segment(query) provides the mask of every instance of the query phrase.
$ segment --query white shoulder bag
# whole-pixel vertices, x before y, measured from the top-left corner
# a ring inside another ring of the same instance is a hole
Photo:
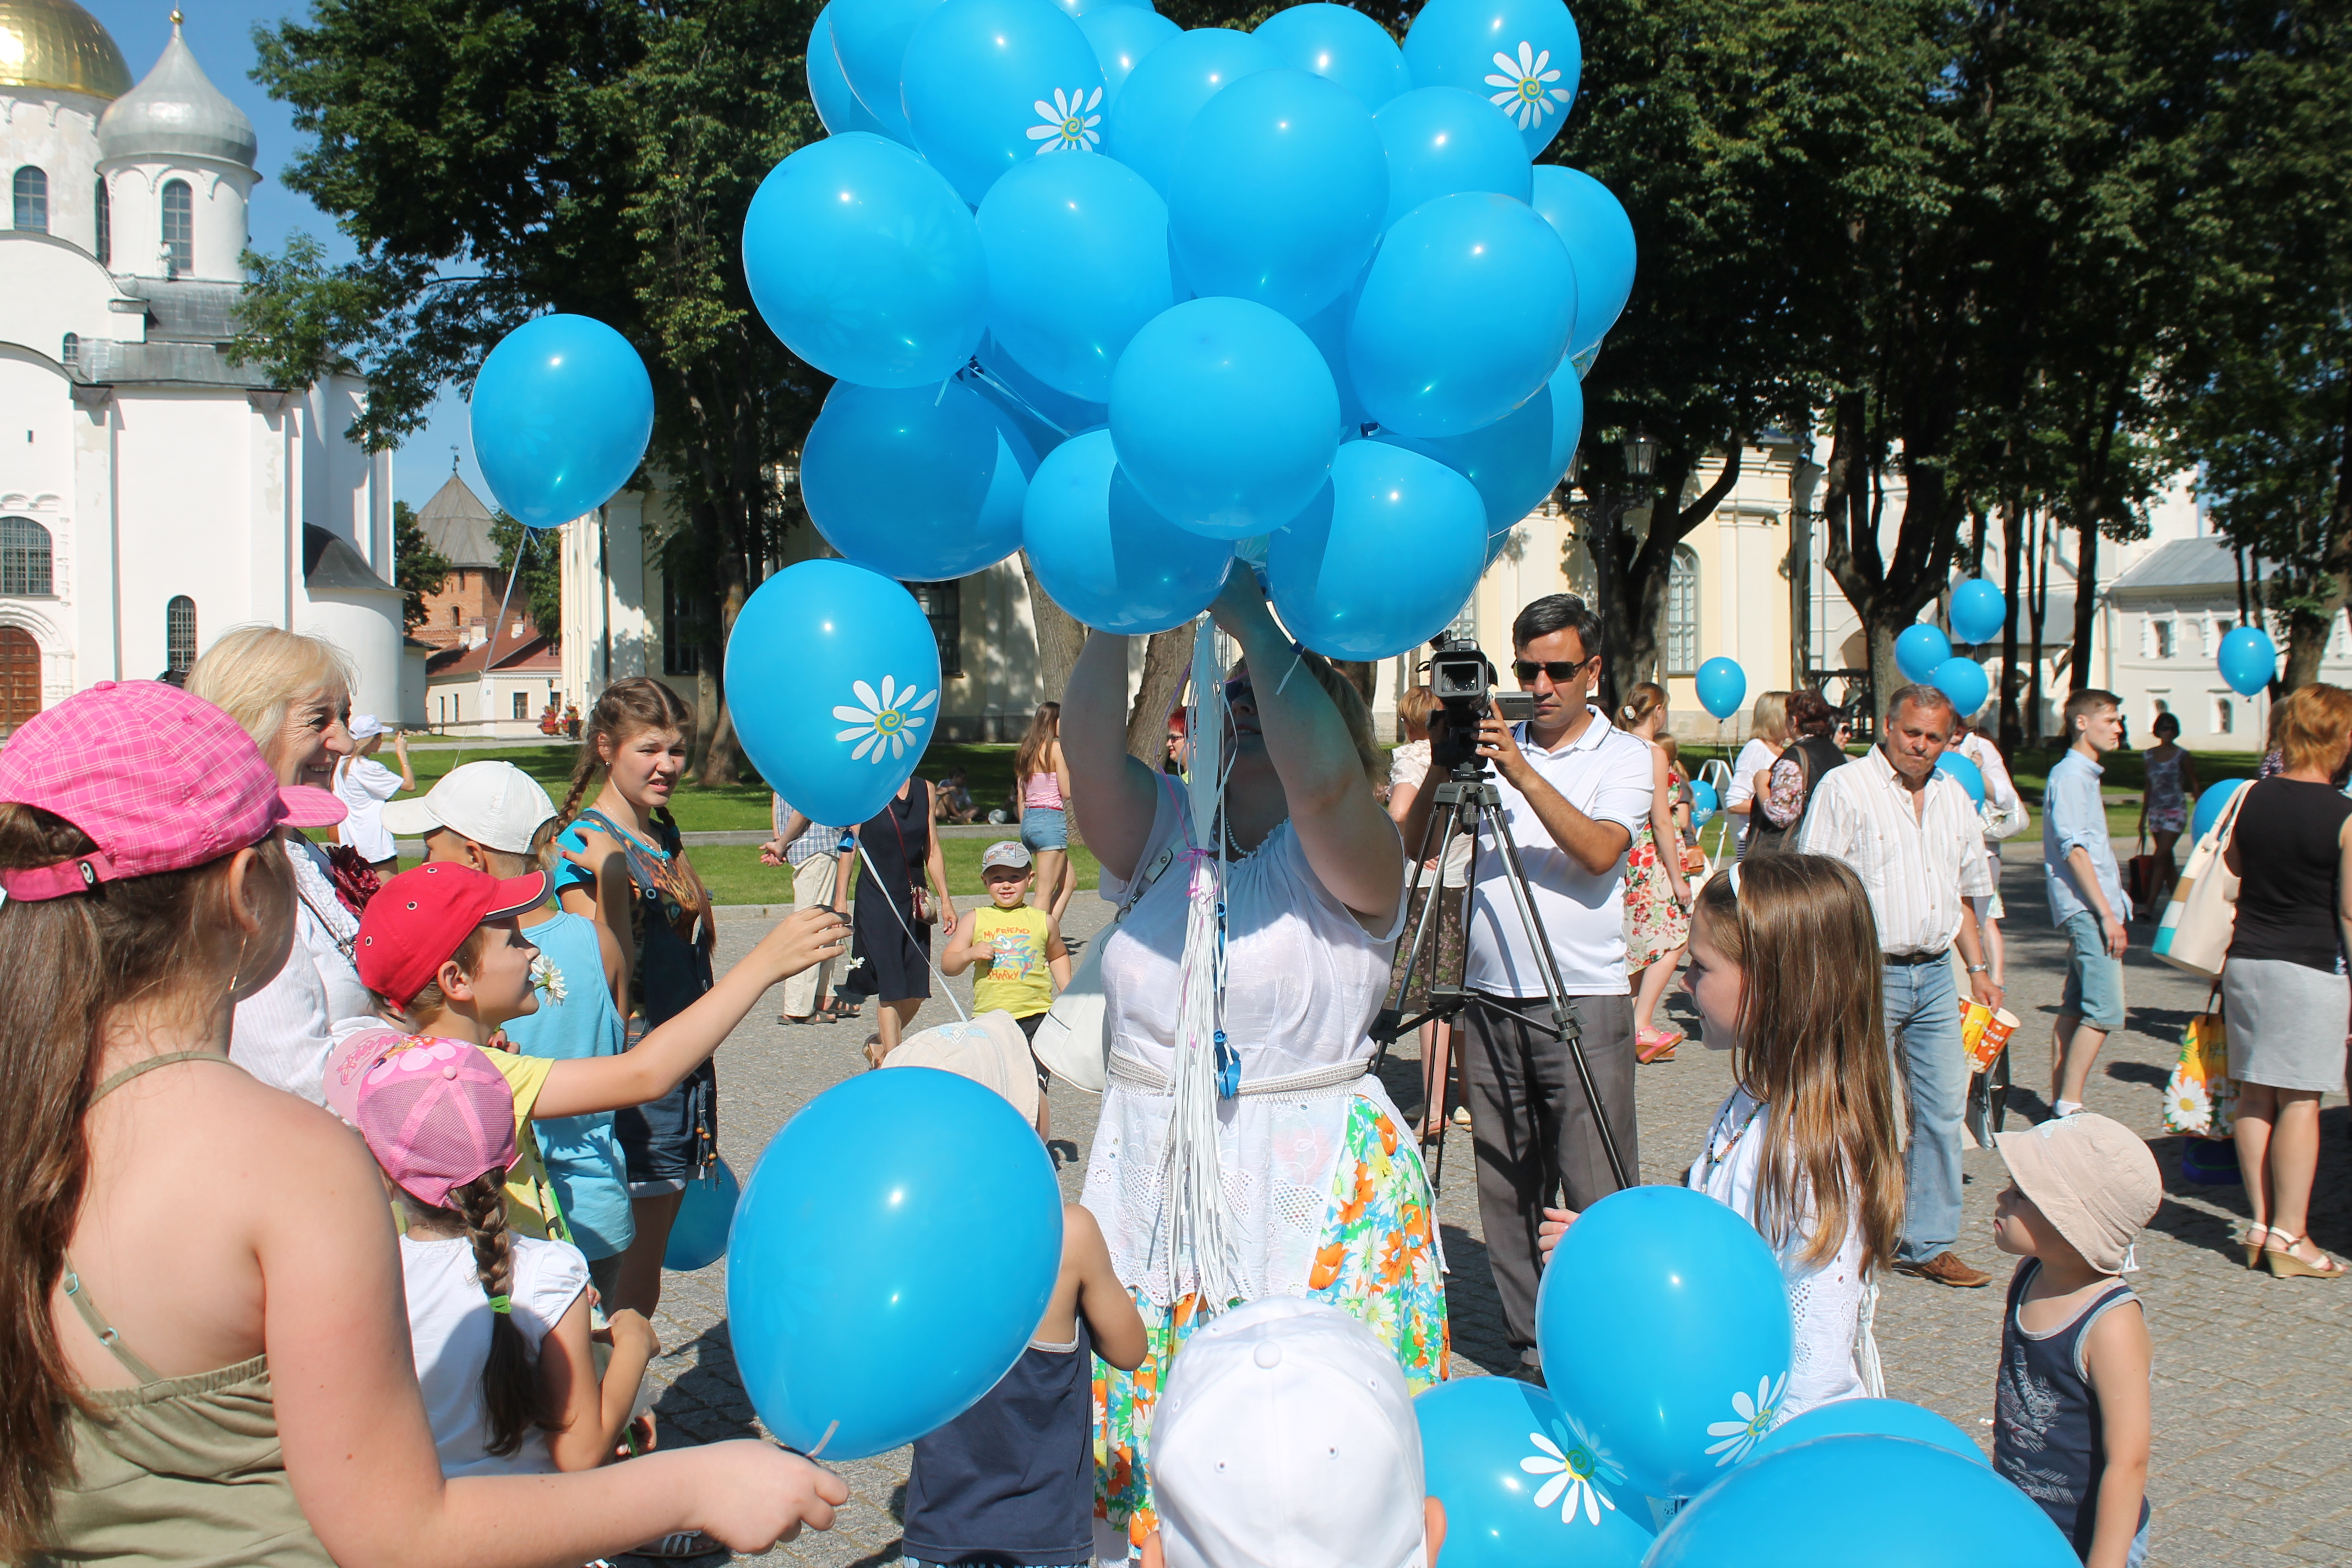
[[[1172,841],[1136,875],[1112,919],[1090,940],[1069,984],[1056,998],[1030,1043],[1039,1062],[1073,1088],[1100,1094],[1107,1085],[1109,1038],[1101,976],[1101,958],[1109,938],[1146,889],[1174,862],[1179,846]]]

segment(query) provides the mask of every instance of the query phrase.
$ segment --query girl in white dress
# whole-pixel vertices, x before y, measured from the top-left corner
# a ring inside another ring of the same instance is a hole
[[[1697,900],[1685,984],[1702,1017],[1704,1045],[1733,1053],[1734,1088],[1716,1114],[1686,1183],[1728,1205],[1753,1223],[1779,1258],[1794,1319],[1793,1364],[1774,1424],[1823,1403],[1883,1394],[1871,1324],[1877,1268],[1894,1256],[1900,1232],[1903,1200],[1894,1084],[1884,1029],[1877,937],[1866,892],[1849,867],[1824,857],[1788,855],[1750,859],[1709,880]],[[1542,1232],[1546,1253],[1575,1215],[1552,1209]]]

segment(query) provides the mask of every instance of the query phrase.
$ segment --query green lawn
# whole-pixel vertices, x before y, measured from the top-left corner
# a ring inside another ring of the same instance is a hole
[[[790,868],[761,865],[755,846],[701,846],[689,848],[688,857],[719,904],[780,904],[793,901]],[[980,857],[992,840],[977,837],[942,839],[950,892],[959,897],[979,894],[984,890],[980,875]],[[1090,889],[1097,886],[1098,864],[1082,845],[1073,850],[1081,889]]]

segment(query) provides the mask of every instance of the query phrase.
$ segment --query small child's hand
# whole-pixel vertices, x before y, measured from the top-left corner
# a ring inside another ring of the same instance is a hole
[[[1548,1264],[1560,1239],[1578,1216],[1577,1211],[1548,1207],[1543,1211],[1545,1216],[1538,1227],[1538,1245],[1541,1263]]]
[[[661,1354],[657,1334],[646,1316],[636,1310],[624,1308],[611,1310],[607,1316],[608,1330],[614,1348],[631,1345],[641,1345],[648,1361]]]
[[[849,1491],[840,1478],[801,1457],[758,1440],[735,1440],[695,1449],[701,1496],[692,1521],[736,1551],[750,1554],[763,1553],[778,1542],[795,1539],[803,1527],[830,1530],[836,1507],[846,1502]]]

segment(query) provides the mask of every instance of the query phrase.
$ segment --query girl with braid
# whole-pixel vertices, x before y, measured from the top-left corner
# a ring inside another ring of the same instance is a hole
[[[556,873],[562,907],[592,920],[617,886],[615,861],[625,866],[632,934],[625,1008],[632,1041],[682,1012],[713,986],[711,900],[688,859],[667,803],[684,771],[692,715],[684,700],[658,680],[639,676],[617,681],[606,689],[586,717],[569,793],[557,817],[566,865]],[[715,1068],[706,1060],[662,1099],[618,1113],[614,1123],[627,1165],[635,1237],[623,1256],[615,1302],[651,1315],[659,1302],[661,1258],[687,1184],[715,1163],[718,1116]],[[591,785],[602,778],[592,805],[582,809]]]

